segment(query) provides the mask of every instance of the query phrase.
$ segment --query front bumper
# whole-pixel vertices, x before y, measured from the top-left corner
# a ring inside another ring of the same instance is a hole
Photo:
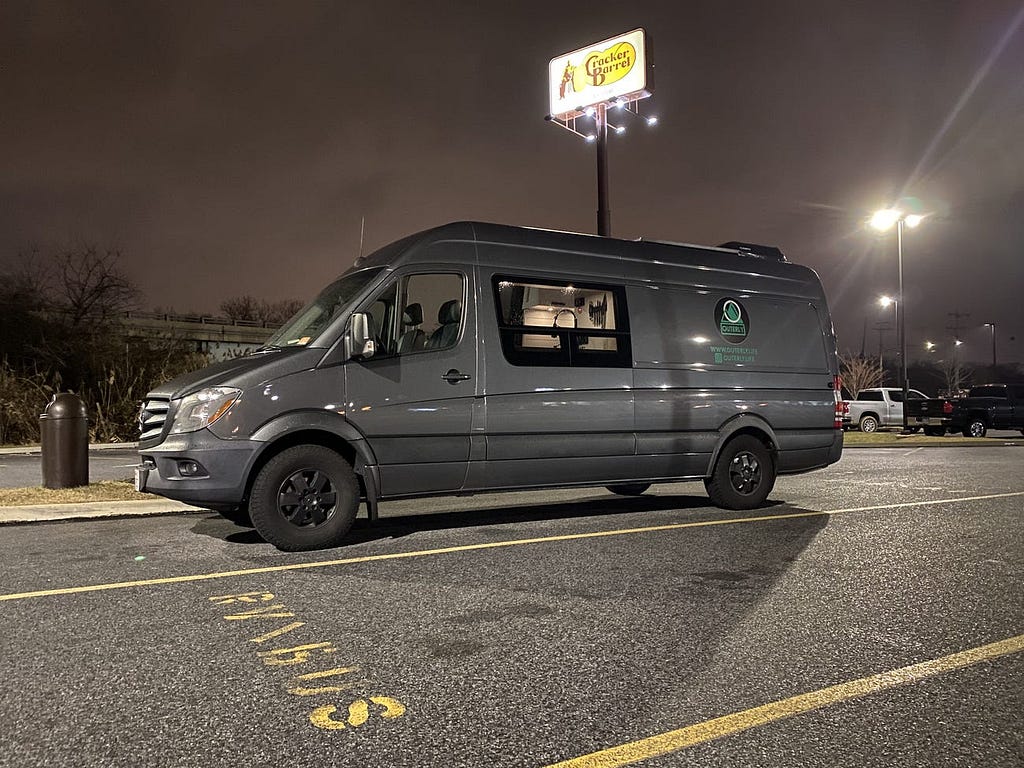
[[[197,432],[174,436],[155,446],[140,450],[140,464],[136,469],[136,486],[138,490],[199,506],[206,504],[239,504],[244,502],[249,471],[263,443],[249,440],[221,440],[205,429]]]

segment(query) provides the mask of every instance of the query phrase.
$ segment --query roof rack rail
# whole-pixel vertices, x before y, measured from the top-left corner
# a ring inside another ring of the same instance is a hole
[[[775,261],[786,262],[787,260],[784,254],[778,247],[735,241],[731,241],[717,247],[732,250],[744,255],[748,255]]]

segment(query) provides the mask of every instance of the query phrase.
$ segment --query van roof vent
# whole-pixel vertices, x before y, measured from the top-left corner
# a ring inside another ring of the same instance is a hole
[[[775,261],[786,262],[786,257],[778,247],[735,241],[730,241],[717,247],[725,249],[733,250],[743,255],[748,255]]]

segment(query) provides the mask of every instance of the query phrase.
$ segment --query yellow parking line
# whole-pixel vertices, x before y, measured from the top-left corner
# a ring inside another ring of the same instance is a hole
[[[552,765],[547,768],[616,768],[673,752],[793,716],[887,690],[1002,656],[1024,651],[1024,634],[1008,639],[913,665],[825,688],[710,720],[673,731],[596,752]]]
[[[0,595],[0,602],[32,598],[201,581],[372,562],[422,557],[534,544],[547,543],[715,526],[823,516],[847,513],[929,506],[1024,496],[1023,491],[988,495],[827,510],[673,524],[522,539],[375,555],[321,561],[305,562],[228,571],[42,590]]]

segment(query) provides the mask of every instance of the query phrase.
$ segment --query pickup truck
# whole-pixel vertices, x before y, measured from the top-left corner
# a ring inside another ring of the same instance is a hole
[[[908,420],[910,424],[924,426],[927,433],[936,424],[941,424],[943,432],[947,429],[952,432],[960,431],[965,437],[984,437],[989,428],[1004,429],[1020,429],[1024,435],[1024,384],[987,384],[970,388],[966,397],[947,400],[929,400],[911,404],[908,408]],[[936,414],[942,414],[936,421]]]
[[[844,426],[857,426],[863,432],[874,432],[881,427],[903,427],[903,397],[902,388],[876,387],[860,390],[853,400],[848,401],[848,413],[844,413]],[[919,391],[911,389],[907,391],[910,400],[923,400],[927,397]]]

